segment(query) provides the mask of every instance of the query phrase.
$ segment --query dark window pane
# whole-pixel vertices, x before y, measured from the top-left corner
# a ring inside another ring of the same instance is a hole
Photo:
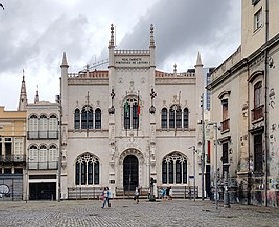
[[[173,182],[173,161],[171,161],[167,164],[169,164],[169,170],[168,168],[169,172],[169,182],[167,183],[172,184]]]
[[[184,184],[187,183],[187,163],[186,159],[183,163],[183,182]]]
[[[130,105],[125,103],[124,108],[124,128],[126,129],[130,129]]]
[[[101,129],[101,110],[100,109],[96,109],[95,114],[95,128],[97,129]]]
[[[162,164],[162,182],[163,184],[167,184],[167,162],[164,160]]]
[[[181,182],[182,184],[182,169],[181,162],[180,161],[176,161],[176,183],[180,184]]]
[[[183,118],[185,118],[183,120],[184,124],[184,128],[189,128],[189,113],[187,108],[184,109],[184,114]]]
[[[164,108],[162,110],[161,122],[162,120],[161,125],[162,128],[167,128],[167,110],[168,109]]]
[[[175,111],[171,108],[169,112],[169,128],[175,128]]]
[[[98,161],[94,163],[94,184],[99,184],[99,162]]]
[[[77,109],[75,110],[74,121],[74,127],[75,129],[79,129],[80,127],[80,113],[79,109]]]

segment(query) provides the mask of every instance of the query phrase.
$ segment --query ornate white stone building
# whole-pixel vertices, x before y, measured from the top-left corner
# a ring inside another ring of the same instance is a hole
[[[202,128],[200,124],[202,117],[201,97],[204,91],[204,73],[200,54],[198,53],[195,68],[179,74],[175,65],[172,73],[166,73],[156,69],[156,49],[152,24],[150,28],[150,38],[149,49],[143,50],[117,50],[114,43],[114,26],[112,25],[109,46],[109,63],[108,70],[89,70],[76,73],[69,73],[69,67],[67,57],[64,51],[61,67],[61,106],[62,110],[61,139],[61,198],[89,198],[97,196],[101,187],[107,186],[111,188],[115,196],[128,191],[133,191],[137,185],[144,189],[149,187],[151,178],[157,181],[154,186],[154,194],[157,194],[156,186],[171,186],[178,191],[194,185],[198,187],[199,196],[201,196],[202,168]],[[193,153],[192,145],[196,148]]]

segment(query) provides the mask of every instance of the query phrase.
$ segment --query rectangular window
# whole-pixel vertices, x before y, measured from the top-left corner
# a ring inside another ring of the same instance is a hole
[[[187,183],[187,161],[184,161],[183,164],[183,182],[184,184]]]
[[[12,173],[11,168],[4,168],[4,174],[11,174]]]
[[[12,149],[12,143],[11,138],[5,138],[4,149],[4,151],[5,153],[7,159],[9,155],[11,159]]]
[[[138,106],[137,105],[133,105],[133,129],[138,129],[139,128],[139,124],[138,111]]]
[[[163,184],[167,184],[167,162],[165,161],[163,161],[162,170],[162,182]]]
[[[46,116],[41,116],[39,122],[39,137],[42,138],[46,139],[48,135],[47,136],[48,130],[48,120]]]
[[[21,168],[15,168],[14,171],[15,174],[23,174],[23,169]]]
[[[254,108],[260,107],[261,106],[262,88],[262,84],[263,83],[259,82],[255,84],[254,89]]]
[[[161,118],[162,116],[161,123],[161,127],[163,128],[167,128],[167,109],[164,108],[162,111]]]
[[[96,111],[95,118],[95,129],[101,129],[101,111]]]
[[[0,137],[0,156],[4,154],[2,153],[2,138]],[[0,158],[2,158],[0,157]]]
[[[40,148],[39,153],[39,169],[46,169],[48,168],[47,163],[48,165],[47,160],[47,149],[45,148]]]
[[[24,153],[23,146],[23,138],[14,138],[14,155],[22,155]]]
[[[58,121],[56,117],[52,116],[49,119],[49,138],[56,139],[58,138]]]
[[[229,156],[228,147],[228,143],[224,143],[223,146],[223,165],[227,163],[229,163]]]
[[[99,184],[99,162],[96,162],[94,165],[94,182],[95,186],[97,184]]]
[[[261,9],[257,11],[254,15],[254,31],[258,30],[262,25],[262,7]]]
[[[254,136],[254,171],[260,173],[263,171],[263,165],[262,167],[263,159],[262,142],[262,134],[259,134]]]
[[[226,99],[227,100],[222,100],[223,112],[223,120],[225,120],[229,118],[228,114],[229,116],[228,111],[228,100]]]
[[[129,104],[125,104],[124,109],[124,129],[130,129],[130,106]]]

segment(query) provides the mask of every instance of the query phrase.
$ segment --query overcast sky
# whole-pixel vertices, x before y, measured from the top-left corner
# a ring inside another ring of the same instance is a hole
[[[175,62],[179,73],[185,71],[189,68],[193,68],[199,50],[205,67],[214,67],[220,64],[235,51],[240,44],[240,0],[113,0],[104,0],[100,1],[86,0],[0,0],[6,10],[0,9],[0,106],[5,106],[5,110],[16,110],[18,106],[22,77],[24,71],[27,90],[28,102],[33,102],[35,93],[38,85],[40,100],[55,101],[55,94],[59,94],[60,65],[63,51],[67,52],[68,62],[70,66],[69,71],[74,72],[82,70],[86,64],[91,64],[97,61],[108,58],[108,48],[111,24],[116,25],[116,43],[118,49],[148,49],[149,43],[149,30],[150,24],[154,24],[154,33],[156,44],[157,69],[168,72],[172,72]]]

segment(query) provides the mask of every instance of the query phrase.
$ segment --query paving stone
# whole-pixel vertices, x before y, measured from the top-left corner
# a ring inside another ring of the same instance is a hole
[[[222,203],[219,204],[219,209],[215,210],[215,205],[212,201],[204,200],[178,200],[151,202],[142,199],[138,205],[134,200],[112,200],[112,208],[107,208],[101,209],[101,202],[96,200],[69,200],[60,202],[54,201],[28,201],[27,203],[23,201],[0,201],[0,208],[1,217],[0,226],[19,226],[34,227],[55,226],[59,227],[94,226],[98,227],[111,226],[146,226],[150,227],[165,226],[207,226],[223,227],[230,226],[266,226],[279,226],[279,215],[278,208],[271,208],[233,204],[228,208],[224,208]]]

